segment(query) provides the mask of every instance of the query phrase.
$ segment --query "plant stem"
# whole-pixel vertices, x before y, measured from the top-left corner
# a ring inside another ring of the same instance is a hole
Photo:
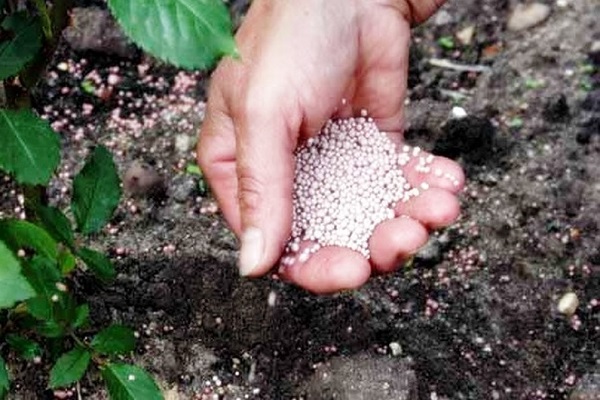
[[[29,92],[20,85],[13,79],[8,79],[4,81],[4,92],[6,103],[6,108],[12,109],[29,108],[31,105],[31,101],[30,97]]]
[[[91,353],[92,360],[98,365],[104,365],[105,361],[101,359],[98,355],[98,354],[91,346],[80,339],[77,336],[74,332],[70,332],[70,337],[74,340],[76,344],[83,348],[87,350]]]
[[[33,88],[42,77],[48,64],[52,59],[58,45],[59,39],[63,30],[68,25],[68,12],[72,6],[74,0],[56,0],[54,6],[46,13],[49,17],[50,25],[52,29],[50,38],[46,42],[43,48],[25,70],[21,72],[20,77],[24,86],[29,89]],[[37,1],[45,1],[43,0],[35,0],[37,5]]]
[[[43,205],[47,205],[47,195],[45,191],[43,186],[39,185],[23,185],[22,188],[24,196],[25,204],[25,212],[29,220],[36,220],[37,218],[36,213],[38,208]]]
[[[52,41],[53,34],[52,25],[49,14],[48,9],[46,5],[45,0],[32,0],[34,3],[40,15],[42,21],[42,25],[43,31],[45,36],[48,41]]]

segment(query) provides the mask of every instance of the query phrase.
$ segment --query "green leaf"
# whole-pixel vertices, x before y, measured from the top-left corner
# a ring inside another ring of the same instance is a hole
[[[53,207],[40,206],[36,211],[36,213],[47,232],[57,241],[65,244],[72,248],[74,247],[74,236],[70,220],[58,209]]]
[[[4,360],[0,355],[0,400],[4,400],[7,396],[10,388],[10,380],[8,375],[8,371]]]
[[[60,143],[58,135],[53,131],[48,122],[40,118],[29,109],[23,109],[18,111],[12,110],[0,109],[0,149],[0,168],[9,173],[13,174],[18,182],[29,184],[47,184],[50,178],[60,161]]]
[[[24,274],[27,278],[38,294],[38,296],[27,301],[28,312],[37,319],[44,322],[35,328],[42,334],[46,336],[61,336],[65,327],[70,326],[76,315],[76,303],[71,295],[59,289],[57,284],[61,282],[62,275],[56,263],[39,256],[34,258],[29,262],[24,264]]]
[[[38,18],[27,18],[26,13],[16,13],[6,17],[1,25],[2,29],[11,32],[8,40],[0,43],[0,80],[15,75],[22,70],[28,62],[31,61],[41,48],[42,42],[42,29],[41,24]]]
[[[135,338],[133,330],[128,327],[120,325],[111,325],[98,333],[93,339],[90,345],[93,349],[102,354],[108,355],[127,354],[135,349]]]
[[[118,204],[121,194],[120,183],[115,164],[109,151],[104,146],[97,146],[83,168],[74,180],[73,186],[72,209],[76,219],[78,228],[82,233],[87,234],[98,232],[107,223]]]
[[[163,400],[164,398],[155,382],[147,372],[137,366],[118,363],[113,364],[109,364],[101,370],[101,374],[107,385],[109,395],[112,400]]]
[[[81,347],[77,347],[72,350],[62,355],[50,371],[50,380],[49,384],[50,388],[54,389],[59,387],[63,387],[78,381],[83,377],[89,365],[91,358],[91,353]]]
[[[59,252],[58,261],[59,267],[61,271],[63,276],[68,275],[76,266],[76,258],[69,250]]]
[[[82,304],[77,307],[76,312],[75,318],[72,324],[72,328],[75,329],[83,326],[87,324],[89,319],[89,317],[90,309],[88,304]]]
[[[41,356],[42,350],[39,344],[25,337],[18,335],[14,334],[10,334],[6,336],[6,341],[11,348],[24,359],[29,360]]]
[[[438,39],[438,43],[443,49],[450,50],[454,49],[455,45],[454,40],[452,36],[444,36]]]
[[[0,241],[0,309],[6,308],[10,308],[16,303],[35,296],[35,292],[21,272],[21,267],[18,261],[4,243]]]
[[[57,244],[51,236],[42,228],[30,222],[14,219],[0,220],[0,240],[4,241],[9,246],[14,253],[21,249],[29,249],[34,250],[37,254],[42,255],[52,260],[56,260],[58,253]]]
[[[96,89],[93,82],[89,80],[83,80],[80,85],[83,91],[88,94],[94,94]]]
[[[524,122],[522,118],[518,117],[515,117],[508,121],[508,127],[513,128],[521,128],[524,124]]]
[[[49,299],[59,292],[55,284],[61,280],[61,274],[57,267],[56,263],[44,257],[36,256],[24,264],[23,269],[23,273],[38,295],[43,296]]]
[[[46,321],[51,321],[53,317],[53,308],[52,303],[48,299],[43,296],[38,296],[27,301],[27,312],[35,318],[39,320]]]
[[[45,337],[52,338],[56,338],[61,337],[65,335],[65,328],[54,321],[43,321],[42,323],[35,327],[37,333]]]
[[[103,254],[97,251],[87,248],[83,248],[78,251],[77,255],[84,261],[87,266],[98,278],[104,282],[110,282],[116,276],[116,272],[110,260]]]
[[[222,0],[108,0],[109,7],[127,35],[141,47],[153,55],[181,67],[192,69],[209,67],[220,57],[226,55],[237,56],[237,51],[232,34],[232,23],[227,9]]]

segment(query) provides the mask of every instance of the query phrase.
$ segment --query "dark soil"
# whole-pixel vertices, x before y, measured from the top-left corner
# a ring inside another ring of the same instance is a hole
[[[193,82],[182,87],[179,71],[138,54],[126,59],[61,47],[48,77],[36,95],[36,107],[52,121],[68,120],[62,127],[64,164],[51,186],[52,203],[68,205],[70,180],[94,142],[110,146],[123,173],[134,163],[142,163],[160,175],[161,195],[125,198],[109,228],[92,242],[95,247],[104,249],[115,258],[119,273],[116,283],[104,287],[86,273],[79,274],[72,283],[81,297],[91,303],[93,326],[100,327],[115,321],[133,326],[141,335],[134,359],[155,374],[169,399],[478,399],[600,399],[600,144],[599,3],[593,0],[571,0],[564,8],[548,1],[553,13],[546,22],[519,33],[504,30],[513,1],[452,0],[442,9],[445,14],[416,29],[411,64],[408,141],[460,161],[468,173],[468,184],[462,196],[463,213],[458,223],[436,234],[410,265],[391,275],[372,279],[363,289],[331,296],[315,296],[270,278],[243,281],[236,273],[237,243],[194,176],[185,172],[186,165],[193,162],[193,141],[202,117],[206,83],[203,74],[185,74]],[[11,399],[53,399],[53,393],[44,390],[49,363],[24,365],[13,359],[10,370],[18,383]],[[110,94],[92,95],[80,83],[94,70],[104,83],[113,72],[122,78]],[[472,43],[445,50],[438,42],[439,37],[452,36],[469,25],[476,27]],[[430,65],[429,58],[446,58],[456,63],[489,66],[488,73],[460,72]],[[0,197],[2,216],[21,212],[16,195],[7,179]],[[97,376],[92,374],[80,385],[84,399],[106,399]],[[559,299],[568,291],[576,292],[580,305],[570,318],[556,311]],[[114,122],[113,112],[119,106],[129,121],[156,121],[147,126]],[[469,116],[457,120],[450,117],[452,106],[462,106]],[[64,73],[58,66],[71,59],[76,69]],[[239,16],[246,2],[233,2]],[[85,115],[84,104],[93,104],[93,111]]]

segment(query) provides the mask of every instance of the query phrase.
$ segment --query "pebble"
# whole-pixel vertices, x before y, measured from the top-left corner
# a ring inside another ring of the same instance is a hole
[[[475,33],[475,27],[473,24],[462,29],[458,32],[456,33],[456,37],[459,41],[462,44],[466,46],[471,44],[472,41]]]
[[[465,109],[461,107],[457,106],[454,106],[451,111],[451,118],[457,119],[461,119],[467,117],[468,115]]]
[[[597,368],[596,371],[585,374],[579,381],[570,396],[568,400],[596,400],[600,399],[600,369]]]
[[[146,196],[151,197],[164,190],[164,184],[162,178],[155,169],[140,162],[134,161],[124,174],[123,181],[123,185],[126,192],[133,196]]]
[[[531,28],[541,23],[549,17],[551,10],[548,5],[536,2],[535,3],[525,4],[520,3],[514,8],[508,20],[507,28],[512,31],[519,31]]]
[[[576,310],[579,305],[579,300],[577,296],[574,292],[566,292],[561,298],[558,303],[557,308],[560,313],[564,314],[569,316],[574,314]]]
[[[193,149],[195,142],[195,138],[190,135],[183,133],[184,134],[180,134],[175,137],[175,148],[177,152],[183,154],[187,153]]]
[[[452,16],[448,11],[444,10],[440,10],[435,14],[434,19],[433,23],[437,26],[442,26],[452,22],[453,21],[453,17]]]
[[[394,357],[396,357],[402,354],[403,351],[401,345],[397,342],[390,342],[389,345],[391,352]]]

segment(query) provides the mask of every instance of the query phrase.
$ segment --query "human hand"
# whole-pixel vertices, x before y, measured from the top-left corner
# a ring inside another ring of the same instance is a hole
[[[277,263],[290,232],[292,211],[292,192],[294,173],[294,151],[299,141],[316,134],[330,117],[351,117],[366,108],[381,130],[392,133],[400,141],[403,124],[403,105],[406,92],[410,24],[430,17],[441,1],[393,0],[255,0],[236,37],[242,61],[225,59],[213,74],[206,116],[201,131],[198,152],[198,160],[230,227],[241,240],[240,271],[242,275],[257,276],[265,274]],[[323,247],[305,263],[282,269],[283,277],[311,291],[322,293],[358,287],[368,279],[372,272],[390,272],[427,242],[429,230],[450,224],[458,217],[459,207],[455,194],[463,187],[463,171],[455,162],[436,156],[432,167],[456,178],[454,182],[435,175],[413,174],[411,168],[405,168],[405,176],[415,186],[425,181],[431,186],[424,194],[396,207],[397,218],[383,222],[376,229],[369,243],[371,256],[370,261],[345,247]]]

